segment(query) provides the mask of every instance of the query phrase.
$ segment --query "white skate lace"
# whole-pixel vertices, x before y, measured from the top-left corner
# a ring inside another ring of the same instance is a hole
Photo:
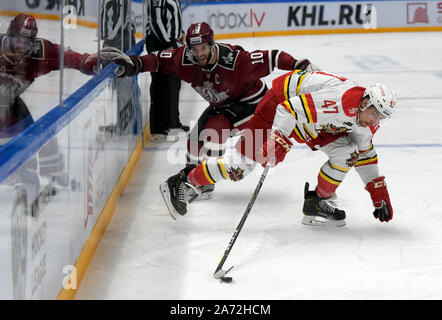
[[[187,200],[187,196],[186,198],[188,187],[186,184],[187,183],[180,183],[178,189],[178,200],[181,202],[186,202]]]
[[[320,200],[322,201],[319,201],[319,207],[328,213],[333,215],[335,211],[335,208],[334,208],[330,205],[324,200]]]

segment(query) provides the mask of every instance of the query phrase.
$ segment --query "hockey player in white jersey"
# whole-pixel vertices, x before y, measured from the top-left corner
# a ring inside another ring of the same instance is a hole
[[[377,153],[371,139],[378,129],[380,120],[391,117],[395,109],[396,99],[395,92],[384,84],[375,84],[365,88],[346,78],[323,72],[306,72],[295,70],[279,77],[273,81],[272,87],[261,101],[234,149],[228,151],[224,156],[207,160],[195,167],[185,169],[162,184],[160,190],[173,218],[187,213],[187,192],[197,186],[213,184],[222,180],[238,181],[251,172],[257,163],[275,165],[284,160],[286,154],[292,146],[291,138],[300,143],[305,143],[313,150],[321,150],[329,157],[319,170],[317,184],[315,190],[309,190],[309,183],[305,184],[304,204],[303,209],[304,216],[302,222],[308,225],[328,225],[341,226],[345,225],[345,212],[335,207],[331,201],[336,190],[352,167],[355,167],[372,199],[375,209],[373,213],[375,218],[387,222],[393,218],[393,211],[384,177],[379,174]]]

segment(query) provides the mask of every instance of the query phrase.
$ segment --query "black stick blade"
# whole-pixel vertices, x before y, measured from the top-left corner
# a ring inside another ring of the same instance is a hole
[[[229,283],[233,281],[232,277],[228,277],[224,276],[234,267],[232,266],[226,271],[222,270],[222,268],[217,269],[214,274],[214,277],[217,279],[223,281],[221,282],[225,282]]]

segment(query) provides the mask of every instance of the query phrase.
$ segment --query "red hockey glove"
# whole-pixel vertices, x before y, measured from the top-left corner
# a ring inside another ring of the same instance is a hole
[[[272,164],[272,167],[276,166],[278,163],[283,161],[287,152],[291,149],[292,143],[288,138],[278,131],[272,131],[270,136],[268,138],[264,143],[262,147],[262,152],[263,160],[262,164],[264,168],[268,164]]]
[[[90,75],[94,75],[98,72],[97,61],[97,54],[90,54],[84,53],[81,57],[79,68],[79,72],[80,71],[85,74]]]
[[[389,195],[385,181],[384,182],[385,177],[382,176],[374,179],[366,185],[365,189],[369,192],[372,199],[375,210],[373,213],[374,217],[378,219],[382,222],[386,222],[390,221],[393,217],[393,211],[390,200]]]

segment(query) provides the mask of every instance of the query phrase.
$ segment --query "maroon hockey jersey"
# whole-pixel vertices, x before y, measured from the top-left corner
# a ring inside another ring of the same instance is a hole
[[[42,76],[54,70],[59,70],[60,58],[60,46],[44,39],[37,38],[35,40],[31,55],[18,62],[11,61],[5,54],[5,35],[0,33],[0,146],[8,140],[18,132],[30,124],[29,120],[21,125],[20,121],[30,113],[22,101],[16,99],[34,82],[37,77]],[[66,50],[64,54],[64,67],[76,69],[86,74],[91,75],[95,73],[93,69],[96,64],[97,59],[95,54],[80,54],[71,50]],[[9,130],[19,123],[19,129]]]
[[[22,93],[34,82],[35,78],[46,74],[54,70],[59,70],[60,56],[60,46],[44,39],[36,38],[31,56],[27,57],[19,63],[15,63],[8,59],[4,51],[4,44],[5,36],[0,34],[0,96],[17,97]],[[64,56],[64,67],[76,69],[82,72],[90,75],[94,74],[93,67],[95,63],[86,63],[91,54],[80,54],[71,50],[66,50]]]
[[[143,71],[170,73],[189,83],[211,106],[220,106],[235,102],[242,102],[257,105],[264,95],[267,88],[262,78],[270,74],[276,67],[283,70],[292,70],[296,61],[290,54],[277,50],[258,50],[251,52],[246,51],[240,46],[219,43],[215,43],[218,53],[217,61],[208,70],[193,62],[191,50],[184,46],[177,49],[161,51],[140,57],[143,62]]]

